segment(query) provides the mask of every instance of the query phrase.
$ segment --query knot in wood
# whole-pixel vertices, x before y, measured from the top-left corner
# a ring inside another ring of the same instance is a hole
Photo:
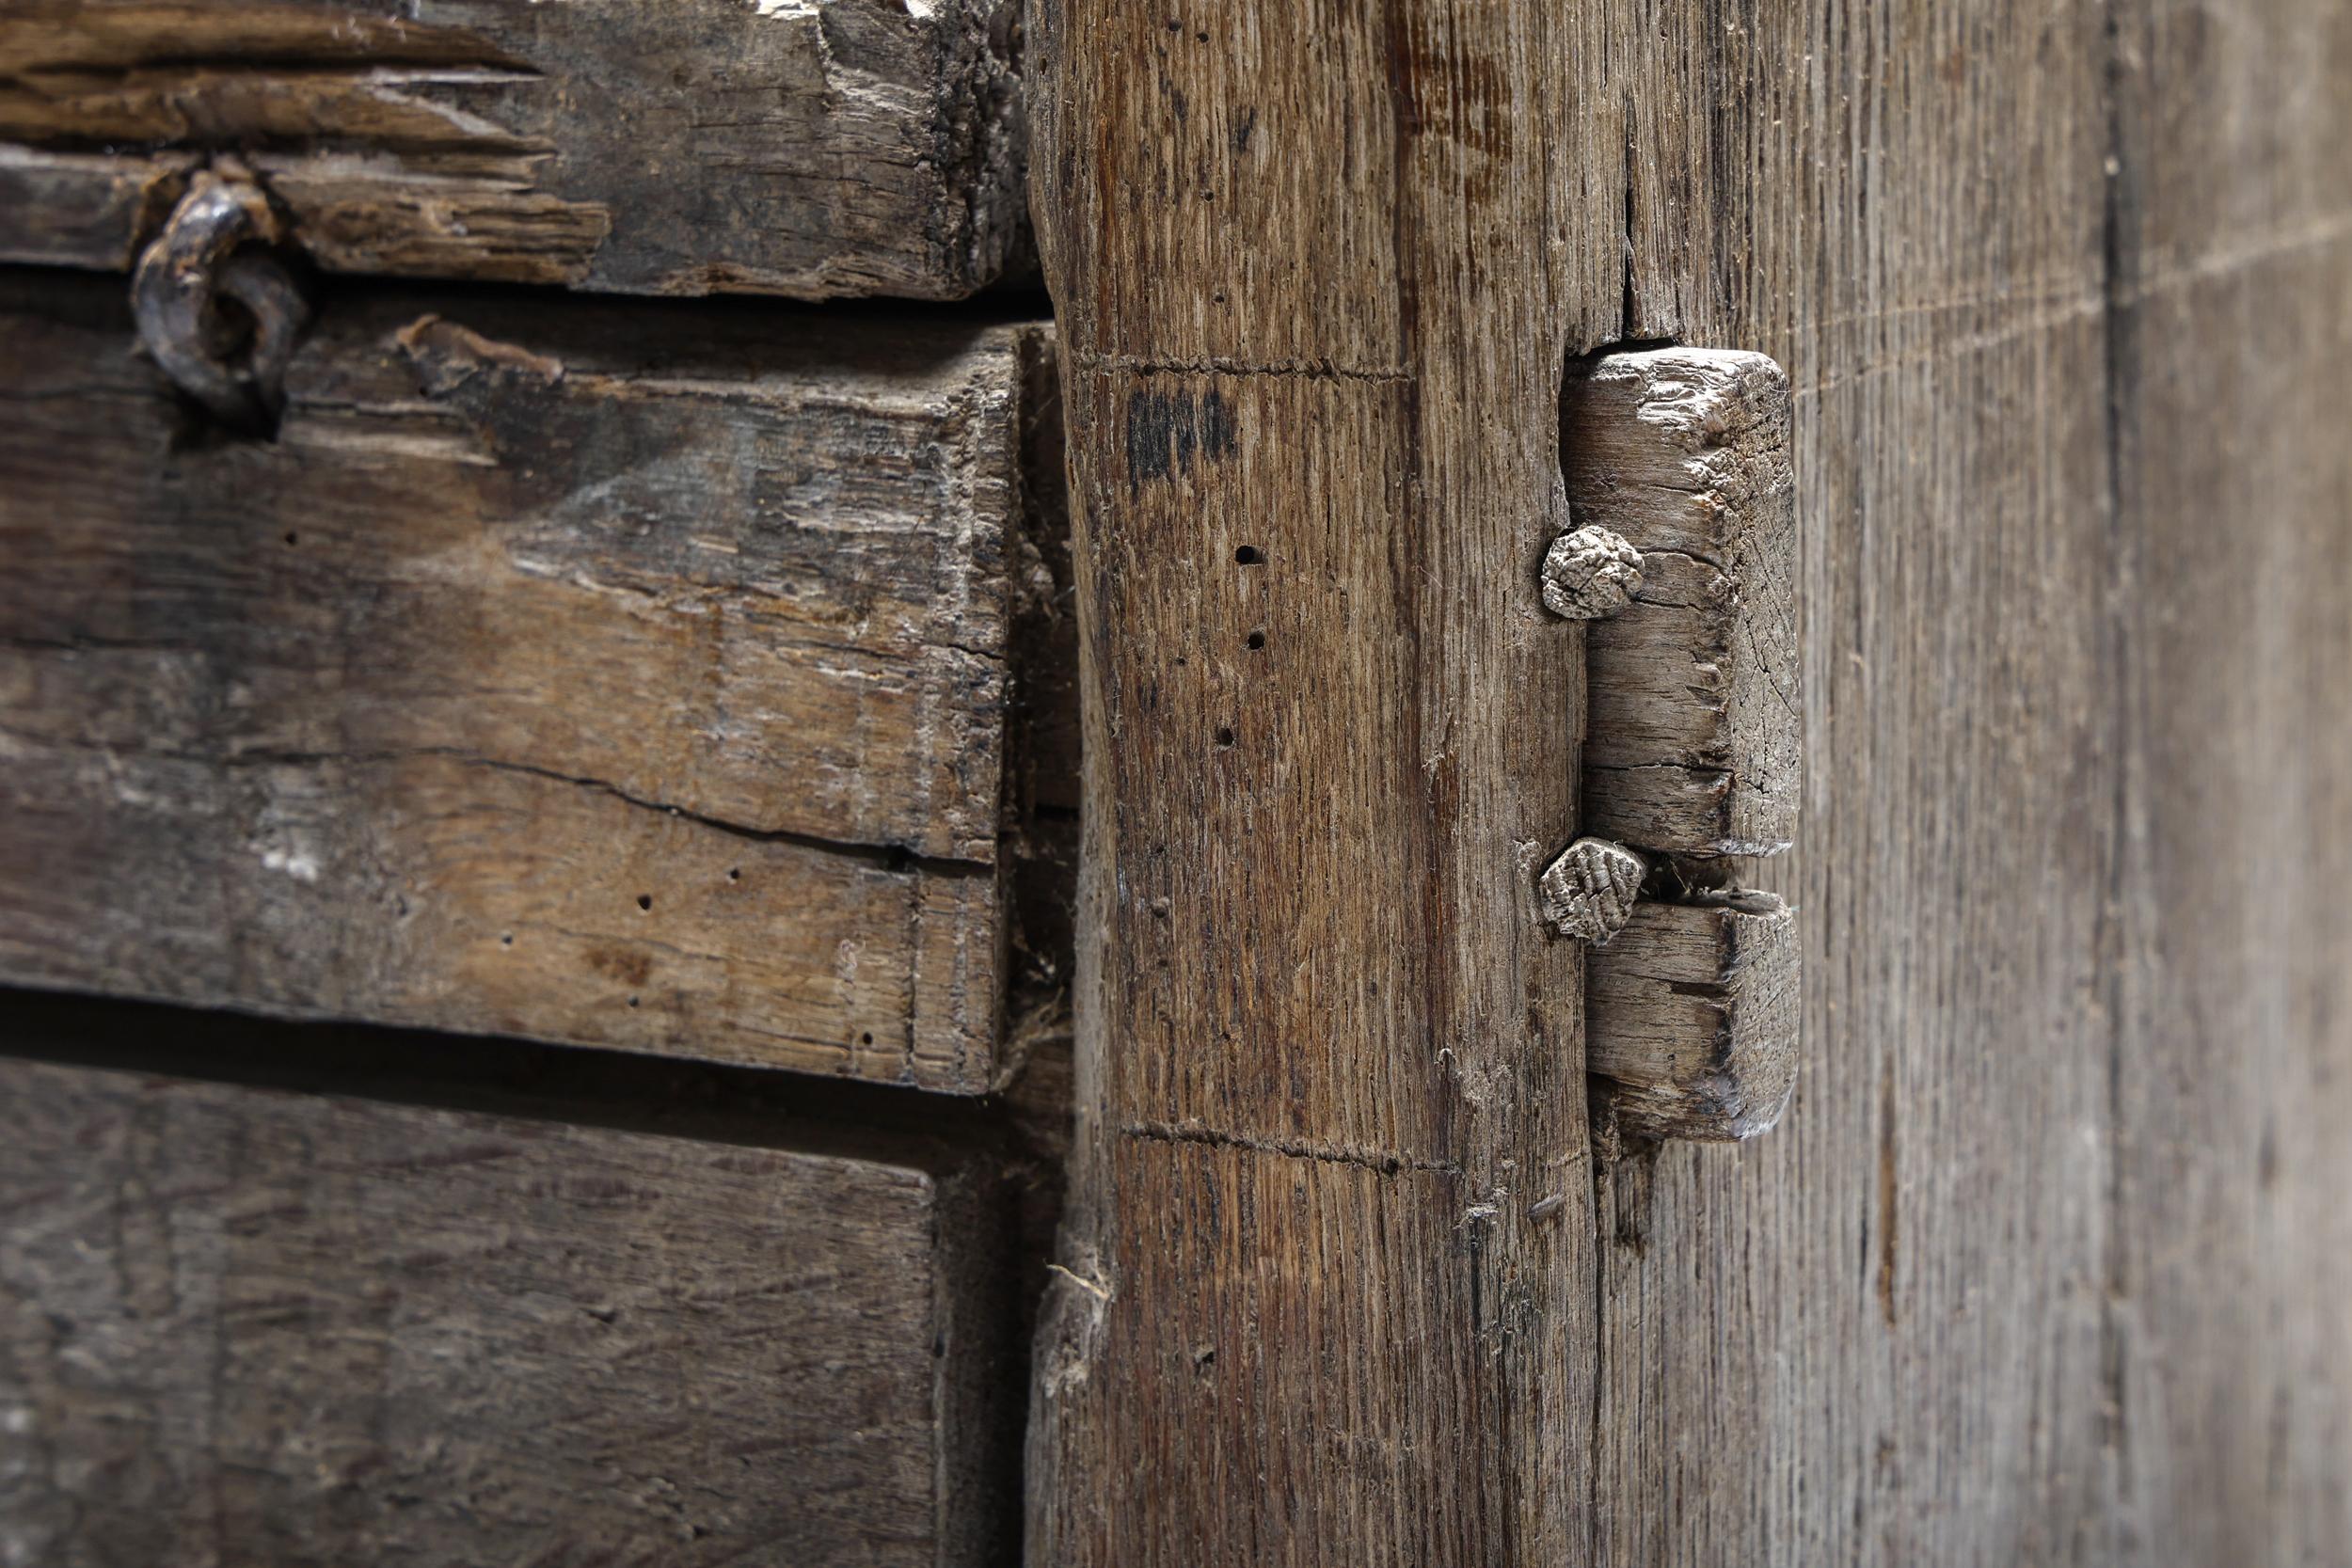
[[[1584,526],[1562,535],[1553,541],[1543,562],[1543,603],[1554,613],[1567,619],[1593,620],[1615,616],[1629,606],[1643,586],[1642,553],[1622,536],[1605,528]]]
[[[199,169],[157,238],[142,253],[132,281],[132,302],[142,345],[175,385],[219,420],[246,434],[273,433],[283,403],[283,380],[300,331],[310,317],[309,304],[293,272],[272,251],[284,238],[281,225],[262,190],[238,168]]]
[[[1602,946],[1624,927],[1630,915],[1647,868],[1639,855],[1607,840],[1586,837],[1575,841],[1543,872],[1539,885],[1544,918],[1562,934]]]

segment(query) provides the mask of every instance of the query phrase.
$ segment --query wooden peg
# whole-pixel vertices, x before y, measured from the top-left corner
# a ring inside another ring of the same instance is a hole
[[[1545,919],[1563,934],[1598,945],[1604,945],[1623,928],[1635,905],[1647,866],[1640,857],[1618,845],[1589,836],[1573,842],[1544,872],[1539,884]]]

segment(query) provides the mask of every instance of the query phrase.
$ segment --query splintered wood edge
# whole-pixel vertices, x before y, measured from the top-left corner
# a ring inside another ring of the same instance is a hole
[[[1800,1029],[1801,954],[1792,912],[1778,896],[1743,892],[1685,904],[1643,903],[1612,943],[1588,955],[1587,1042],[1589,1070],[1611,1083],[1611,1101],[1620,1129],[1640,1137],[1738,1142],[1774,1127],[1794,1087]]]
[[[1674,348],[1602,356],[1568,377],[1563,396],[1564,471],[1575,521],[1618,533],[1643,553],[1643,587],[1626,612],[1588,628],[1588,737],[1582,782],[1585,831],[1640,847],[1688,856],[1770,855],[1790,847],[1801,786],[1801,718],[1794,589],[1796,546],[1787,377],[1769,356],[1735,351]]]

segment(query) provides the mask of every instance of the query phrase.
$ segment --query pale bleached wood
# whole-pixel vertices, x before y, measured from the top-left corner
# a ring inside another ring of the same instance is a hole
[[[627,1046],[979,1092],[1000,1078],[1008,930],[1003,879],[1017,868],[1023,791],[1005,783],[1015,622],[1054,590],[1024,523],[1020,453],[1031,328],[759,321],[682,306],[620,322],[586,307],[340,293],[294,364],[278,439],[243,442],[187,431],[162,377],[136,358],[117,285],[59,277],[10,286],[0,324],[10,377],[0,392],[0,533],[11,568],[1,587],[0,971],[17,983]]]
[[[1788,1101],[1799,1069],[1800,957],[1793,916],[1782,899],[1769,894],[1725,894],[1685,902],[1644,901],[1612,941],[1588,958],[1587,1060],[1590,1071],[1610,1081],[1608,1109],[1621,1132],[1638,1137],[1738,1141],[1772,1130]]]
[[[306,251],[328,270],[479,277],[661,293],[750,292],[818,299],[853,293],[959,298],[995,279],[1022,246],[1021,131],[1014,58],[1017,8],[1006,0],[956,0],[905,7],[853,0],[569,0],[557,6],[516,0],[14,0],[0,12],[0,260],[125,269],[190,167],[217,151],[244,154],[287,209]]]
[[[1091,0],[1041,0],[1026,36],[1041,242],[1061,321],[1087,704],[1088,865],[1081,935],[1072,1217],[1040,1345],[1030,1454],[1030,1561],[1041,1565],[1512,1564],[1581,1560],[1589,1530],[1593,1339],[1581,946],[1542,927],[1535,886],[1546,858],[1575,838],[1583,636],[1541,607],[1540,561],[1569,520],[1559,476],[1557,398],[1565,356],[1613,332],[1621,292],[1623,145],[1607,15],[1512,0],[1367,10],[1214,4],[1177,14]]]
[[[1004,1290],[989,1278],[1006,1227],[991,1181],[943,1154],[851,1158],[3,1061],[0,1076],[0,1556],[58,1568],[120,1563],[850,1562],[932,1567],[992,1560],[1009,1512],[986,1449],[999,1438]]]
[[[1633,335],[1761,351],[1787,367],[1791,387],[1806,755],[1801,843],[1752,875],[1790,900],[1806,957],[1803,1072],[1779,1129],[1740,1146],[1675,1144],[1605,1168],[1599,1561],[1671,1565],[2103,1561],[2110,1490],[2102,1293],[2114,1023],[2100,1002],[2114,953],[2113,633],[2100,620],[2110,579],[2104,267],[2108,45],[2102,15],[2020,8],[1843,12],[1773,0],[1735,29],[1678,17],[1635,66]]]
[[[2223,0],[2188,9],[2140,2],[2120,8],[2108,351],[2115,484],[2108,611],[2119,667],[2103,707],[2122,789],[2114,962],[2100,1002],[2113,1016],[2109,1235],[2101,1264],[2113,1476],[2107,1560],[2129,1568],[2219,1561],[2263,1568],[2352,1561],[2352,25],[2331,0]]]
[[[1805,945],[1805,1058],[1791,1108],[1772,1136],[1733,1148],[1670,1146],[1605,1168],[1600,1561],[1615,1563],[2337,1563],[2352,1532],[2347,1508],[2346,1121],[2352,1043],[2342,900],[2352,832],[2346,690],[2346,302],[2344,30],[2329,6],[1839,8],[1782,4],[1670,19],[1629,71],[1636,178],[1629,335],[1756,349],[1787,365],[1792,386],[1807,754],[1801,843],[1755,876],[1789,893]]]
[[[1589,710],[1582,807],[1588,831],[1643,847],[1692,856],[1773,854],[1792,843],[1800,801],[1802,744],[1794,575],[1797,541],[1788,458],[1788,397],[1784,372],[1763,355],[1721,349],[1680,348],[1604,355],[1572,371],[1562,402],[1564,465],[1576,522],[1610,531],[1641,552],[1641,587],[1630,607],[1587,630]]]

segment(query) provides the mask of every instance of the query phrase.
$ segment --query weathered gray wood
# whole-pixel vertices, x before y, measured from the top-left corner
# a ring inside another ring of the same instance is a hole
[[[1024,242],[1014,7],[1001,0],[889,6],[863,0],[11,0],[0,16],[1,260],[123,269],[200,159],[222,150],[246,155],[289,214],[308,253],[328,270],[476,277],[665,293],[755,292],[815,299],[852,293],[958,298],[993,280]]]
[[[2352,976],[2341,909],[2352,838],[2346,507],[2352,181],[2338,6],[1827,8],[1791,3],[1672,13],[1625,65],[1635,119],[1629,336],[1755,348],[1784,363],[1792,385],[1807,753],[1802,842],[1755,875],[1789,894],[1806,948],[1804,1066],[1780,1130],[1737,1148],[1675,1146],[1605,1168],[1599,1562],[2338,1563],[2352,1534],[2350,1341]]]
[[[487,1562],[977,1564],[993,1559],[1009,1509],[986,1447],[999,1435],[1001,1216],[988,1180],[951,1163],[869,1161],[0,1060],[0,1559],[57,1568],[135,1563],[470,1564]]]
[[[585,307],[340,294],[294,364],[277,442],[187,435],[161,376],[135,358],[115,285],[54,277],[0,296],[0,546],[11,566],[0,584],[0,974],[15,981],[275,1011],[524,1034],[981,1091],[1002,1076],[1008,900],[1025,797],[1006,783],[1014,626],[1053,588],[1025,525],[1020,459],[1026,378],[1043,342],[1031,328],[766,320],[680,306],[625,322]]]
[[[1692,856],[1773,854],[1792,843],[1800,801],[1802,738],[1794,578],[1797,543],[1788,450],[1789,411],[1786,376],[1769,357],[1742,351],[1680,348],[1604,355],[1571,371],[1563,400],[1564,469],[1577,523],[1610,530],[1642,553],[1641,588],[1629,609],[1588,629],[1588,726],[1582,806],[1587,831],[1642,847]]]
[[[1791,385],[1807,763],[1802,843],[1754,877],[1790,898],[1806,953],[1804,1071],[1779,1130],[1740,1146],[1677,1144],[1605,1167],[1599,1561],[1656,1563],[2103,1562],[2114,1453],[2102,1360],[2113,1021],[2099,1002],[2114,952],[2113,632],[2101,623],[2110,567],[2103,245],[2108,44],[2100,14],[2022,9],[1848,13],[1773,0],[1735,34],[1688,12],[1630,71],[1637,116],[1629,335],[1756,349],[1787,366]]]
[[[1772,1130],[1788,1101],[1799,1069],[1800,957],[1793,917],[1783,900],[1772,895],[1729,894],[1683,902],[1646,901],[1637,906],[1618,936],[1588,957],[1586,1029],[1588,1069],[1611,1082],[1607,1106],[1620,1131],[1639,1138],[1737,1141]]]
[[[2118,15],[2117,150],[2107,321],[2115,490],[2108,577],[2116,673],[2100,706],[2120,779],[2115,928],[2100,1002],[2112,1018],[2110,1224],[2100,1273],[2114,1482],[2108,1560],[2130,1568],[2218,1561],[2276,1568],[2352,1559],[2352,24],[2331,0],[2222,0],[2185,10],[2140,0]]]
[[[1582,1560],[1591,1509],[1591,1225],[1582,1040],[1582,945],[1545,930],[1535,900],[1544,859],[1575,837],[1583,632],[1542,608],[1537,565],[1569,519],[1559,478],[1557,403],[1565,356],[1613,331],[1621,291],[1623,139],[1601,129],[1621,96],[1581,10],[1513,0],[1371,9],[1218,4],[1177,13],[1095,0],[1042,0],[1027,32],[1040,240],[1061,318],[1086,680],[1088,856],[1081,933],[1073,1212],[1040,1349],[1030,1456],[1034,1564],[1529,1565]]]

